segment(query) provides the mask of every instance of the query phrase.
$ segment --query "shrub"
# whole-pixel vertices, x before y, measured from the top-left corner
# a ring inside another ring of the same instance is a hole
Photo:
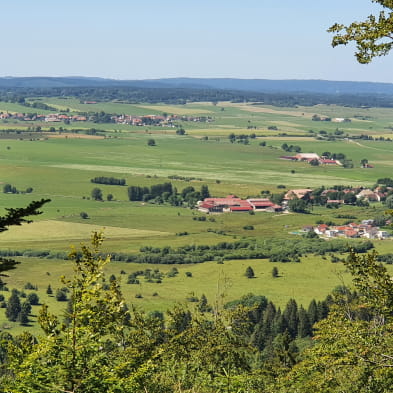
[[[88,219],[89,217],[87,213],[85,212],[80,212],[80,217],[83,219]]]
[[[67,294],[64,290],[60,289],[59,288],[56,292],[56,293],[55,297],[57,301],[67,301]]]
[[[37,286],[32,284],[33,283],[27,282],[24,287],[24,289],[31,290],[36,290],[38,289]]]
[[[32,305],[38,305],[39,303],[39,298],[37,294],[35,293],[30,293],[27,297],[27,301]]]

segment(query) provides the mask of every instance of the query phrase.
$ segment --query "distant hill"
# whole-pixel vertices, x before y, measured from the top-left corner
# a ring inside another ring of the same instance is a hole
[[[146,88],[173,88],[233,90],[246,92],[285,93],[308,93],[331,94],[370,94],[393,95],[393,83],[388,83],[341,81],[313,80],[289,80],[247,79],[225,78],[172,78],[141,80],[118,80],[101,78],[81,77],[0,77],[0,89],[15,88],[54,88],[77,87],[123,87]]]

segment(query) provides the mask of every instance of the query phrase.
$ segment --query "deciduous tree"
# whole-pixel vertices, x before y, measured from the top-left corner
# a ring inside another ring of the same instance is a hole
[[[330,27],[327,31],[335,34],[332,40],[332,46],[335,47],[339,45],[346,45],[351,42],[356,43],[356,50],[355,55],[358,62],[364,64],[370,63],[375,57],[387,55],[393,46],[393,0],[372,0],[372,2],[380,4],[382,8],[378,15],[369,15],[364,21],[358,22],[354,22],[347,26],[337,23]]]

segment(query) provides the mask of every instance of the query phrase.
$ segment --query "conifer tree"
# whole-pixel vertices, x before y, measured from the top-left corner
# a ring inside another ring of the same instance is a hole
[[[31,312],[31,305],[28,301],[24,301],[21,306],[21,310],[19,314],[17,319],[20,324],[22,325],[26,325],[29,321],[29,316]]]
[[[315,299],[313,299],[310,303],[308,309],[308,317],[311,324],[312,325],[314,325],[318,320],[318,308]]]
[[[294,299],[290,299],[288,302],[283,314],[284,317],[287,322],[288,326],[288,331],[291,337],[294,338],[296,337],[298,329],[298,307],[296,302]]]
[[[15,322],[16,321],[21,310],[21,305],[19,296],[17,290],[13,289],[11,295],[8,300],[7,303],[6,311],[5,313],[8,320],[11,321]]]
[[[8,227],[15,225],[22,225],[22,223],[29,223],[32,221],[26,218],[26,217],[34,215],[38,215],[42,213],[39,209],[46,203],[50,201],[50,199],[42,199],[39,201],[34,201],[30,203],[27,207],[23,208],[6,208],[7,214],[4,216],[0,216],[0,232],[8,230]],[[14,269],[19,262],[18,262],[13,259],[0,257],[0,274],[5,271],[9,270]]]
[[[251,266],[248,266],[245,272],[245,276],[250,279],[250,278],[254,278],[255,276],[254,270],[253,270]]]
[[[298,326],[297,337],[301,338],[309,336],[313,335],[312,334],[312,326],[309,320],[308,314],[306,310],[301,305],[298,312]]]
[[[199,312],[203,312],[202,313],[211,311],[211,307],[208,304],[207,298],[206,298],[205,294],[202,294],[197,305],[197,308]]]

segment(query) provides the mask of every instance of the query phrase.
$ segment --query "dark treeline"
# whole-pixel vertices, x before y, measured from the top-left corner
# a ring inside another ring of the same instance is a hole
[[[126,181],[124,178],[120,179],[112,177],[111,177],[99,176],[101,177],[96,177],[91,179],[90,181],[93,183],[111,185],[118,185],[122,186],[126,185]]]
[[[139,253],[111,253],[111,260],[138,263],[165,264],[193,264],[211,261],[237,260],[250,259],[268,259],[272,262],[300,262],[300,257],[311,254],[323,256],[332,253],[347,253],[350,248],[359,253],[364,253],[373,248],[372,241],[366,241],[362,242],[343,240],[334,240],[327,242],[319,238],[315,239],[300,238],[298,239],[287,239],[284,245],[282,240],[271,239],[263,243],[252,240],[244,240],[233,242],[223,242],[213,245],[190,245],[174,248],[169,246],[160,248],[156,247],[146,246],[141,248]],[[46,250],[26,250],[22,251],[8,250],[0,250],[0,256],[25,256],[30,257],[68,259],[67,254],[62,252],[53,252]]]
[[[215,103],[219,101],[246,102],[254,102],[266,105],[283,106],[291,107],[298,105],[311,106],[319,104],[332,104],[353,107],[393,107],[393,96],[378,94],[340,94],[277,92],[264,93],[249,91],[225,90],[208,88],[204,89],[190,88],[152,88],[130,87],[67,87],[45,88],[12,88],[0,89],[0,100],[25,104],[25,99],[31,97],[51,97],[72,96],[83,100],[106,101],[120,101],[132,103],[157,103],[184,104],[188,102],[195,102],[206,101]]]
[[[174,188],[170,182],[165,182],[167,183],[153,185],[150,187],[130,186],[128,189],[128,196],[130,201],[139,201],[152,199],[162,195],[162,194],[167,193],[169,195],[173,194]]]

